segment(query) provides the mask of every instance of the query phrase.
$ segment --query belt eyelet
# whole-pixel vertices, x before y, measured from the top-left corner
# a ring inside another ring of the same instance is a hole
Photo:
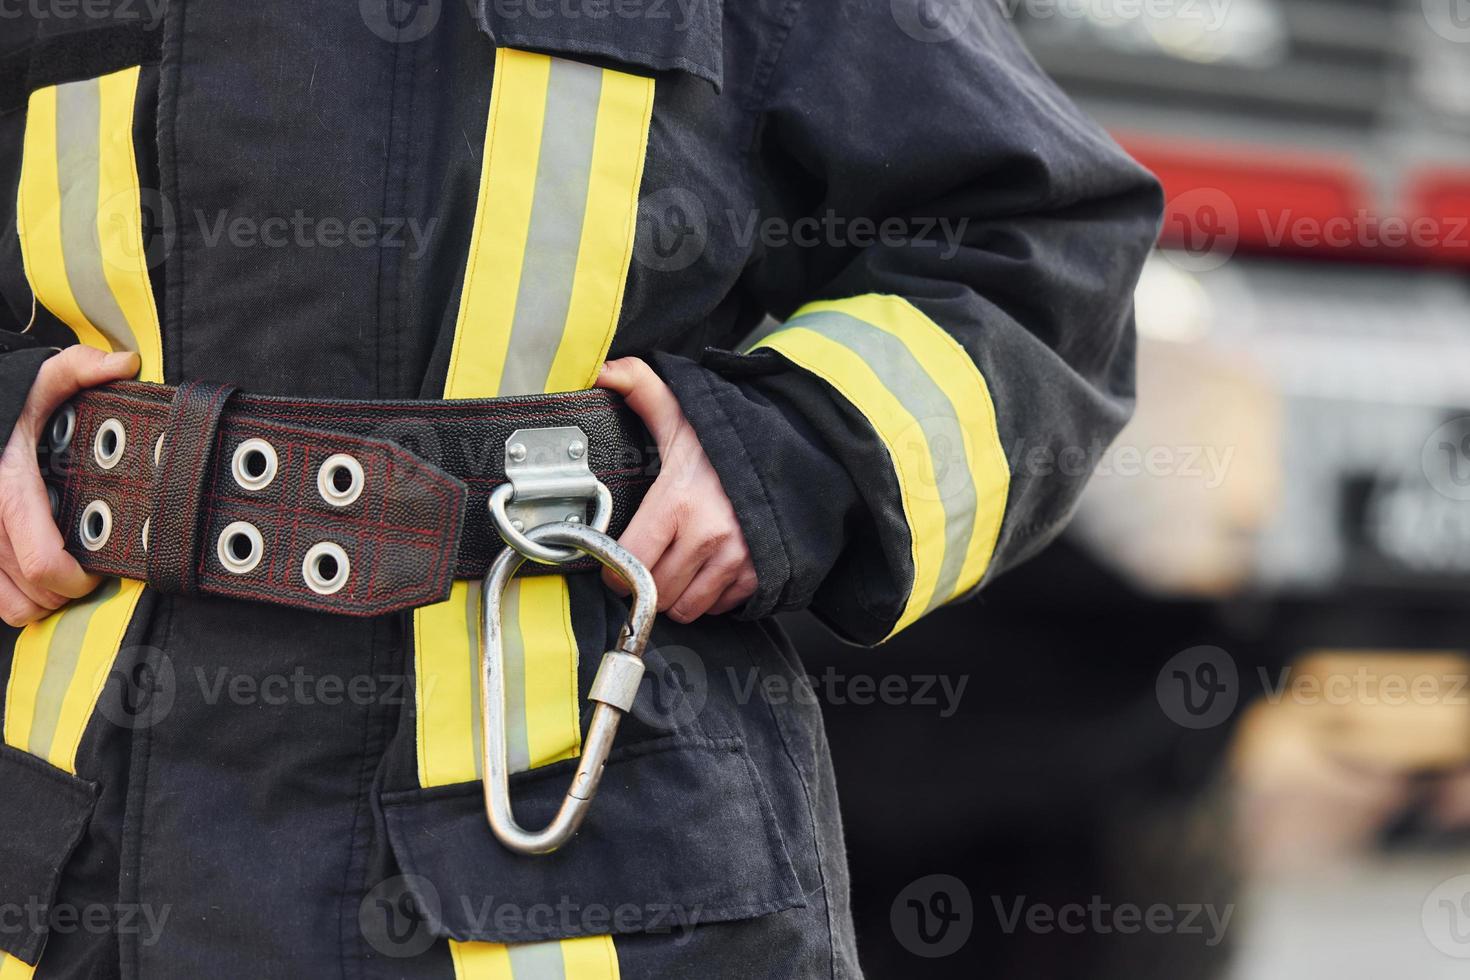
[[[53,520],[59,517],[61,504],[59,493],[54,486],[47,485],[46,488],[48,503]]]
[[[76,408],[70,404],[66,404],[53,415],[48,430],[48,442],[53,453],[62,453],[69,447],[75,432],[77,419]]]
[[[323,500],[334,507],[345,507],[357,500],[362,491],[365,478],[362,466],[356,458],[347,454],[339,453],[328,457],[318,470],[317,482],[319,492]]]
[[[251,438],[240,443],[235,449],[232,460],[232,472],[235,480],[241,488],[251,491],[259,491],[269,486],[276,476],[278,468],[278,458],[276,450],[269,442],[258,438]]]
[[[108,542],[112,528],[112,514],[108,504],[99,499],[90,502],[84,509],[79,522],[79,536],[84,547],[91,551],[98,551]]]
[[[309,588],[321,595],[332,595],[344,586],[350,574],[350,561],[344,549],[335,543],[323,541],[311,546],[305,554],[302,565],[302,576]]]
[[[164,441],[164,434],[160,433],[154,443],[153,450],[153,462],[155,467],[160,466]]]
[[[151,518],[145,518],[141,531],[141,539],[142,549],[146,555],[149,547],[149,537]]]
[[[109,418],[102,422],[94,437],[94,458],[99,467],[105,470],[113,469],[123,456],[126,446],[126,431],[122,423],[117,418]]]
[[[217,556],[226,570],[234,574],[243,575],[255,569],[263,556],[264,546],[262,535],[256,526],[246,521],[235,521],[226,526],[220,534],[217,543]]]

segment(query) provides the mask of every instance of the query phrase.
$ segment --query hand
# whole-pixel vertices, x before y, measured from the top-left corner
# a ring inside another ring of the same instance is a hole
[[[0,458],[0,617],[10,626],[21,626],[41,618],[73,599],[93,591],[101,579],[87,573],[63,547],[63,540],[53,518],[36,458],[37,441],[54,411],[80,390],[136,375],[139,368],[138,355],[126,351],[110,354],[78,344],[44,362]]]
[[[620,393],[657,441],[662,468],[619,542],[651,569],[658,588],[658,608],[679,623],[688,623],[707,613],[720,614],[738,608],[756,591],[757,579],[753,561],[730,501],[672,391],[641,358],[629,357],[607,362],[595,385]],[[610,587],[625,593],[622,581],[608,571],[603,576]]]

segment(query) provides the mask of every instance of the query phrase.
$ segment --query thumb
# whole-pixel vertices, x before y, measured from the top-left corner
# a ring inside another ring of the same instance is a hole
[[[678,399],[662,380],[641,358],[625,357],[605,363],[594,385],[616,392],[623,396],[629,407],[642,421],[661,449],[666,448],[680,430],[684,417]]]
[[[73,345],[44,363],[28,396],[17,427],[24,425],[32,437],[61,404],[83,389],[136,376],[140,366],[138,354],[127,351],[109,353],[84,345]]]

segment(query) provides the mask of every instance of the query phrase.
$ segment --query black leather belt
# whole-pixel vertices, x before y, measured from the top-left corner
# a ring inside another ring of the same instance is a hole
[[[622,532],[656,473],[656,457],[645,429],[617,395],[600,390],[481,400],[431,401],[309,400],[241,393],[229,386],[194,382],[178,387],[136,383],[112,384],[81,393],[54,417],[42,446],[42,468],[67,547],[90,572],[145,580],[165,592],[229,596],[359,616],[393,613],[447,598],[453,578],[480,578],[503,546],[486,506],[490,493],[507,480],[506,461],[526,452],[511,436],[518,431],[578,427],[586,435],[569,449],[612,494],[611,535]],[[550,568],[527,562],[527,571],[575,572],[598,567],[590,560]]]

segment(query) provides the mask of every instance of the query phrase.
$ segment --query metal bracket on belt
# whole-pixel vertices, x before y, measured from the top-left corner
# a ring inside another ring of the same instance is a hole
[[[518,430],[507,440],[505,468],[509,481],[494,491],[488,503],[497,528],[508,545],[492,564],[485,577],[482,592],[483,615],[481,689],[484,800],[491,832],[510,850],[529,855],[550,853],[565,844],[581,825],[599,785],[622,715],[631,708],[645,669],[642,657],[657,611],[656,587],[649,569],[606,533],[612,505],[610,491],[591,473],[586,461],[586,435],[577,427]],[[569,791],[553,820],[541,831],[528,831],[517,824],[510,801],[504,658],[504,627],[501,612],[503,591],[526,559],[556,564],[573,560],[584,554],[592,555],[628,583],[633,604],[616,649],[605,653],[588,697],[597,703]],[[596,500],[596,510],[590,523],[583,522],[587,503]]]
[[[525,535],[526,530],[557,521],[576,523],[586,520],[585,509],[590,500],[597,505],[590,525],[605,533],[612,513],[612,492],[594,476],[588,464],[587,437],[576,425],[559,427],[515,430],[506,442],[504,467],[508,482],[496,488],[488,503],[499,532],[509,545],[531,559],[546,564],[566,563],[580,555],[575,549],[559,549],[541,544]]]

